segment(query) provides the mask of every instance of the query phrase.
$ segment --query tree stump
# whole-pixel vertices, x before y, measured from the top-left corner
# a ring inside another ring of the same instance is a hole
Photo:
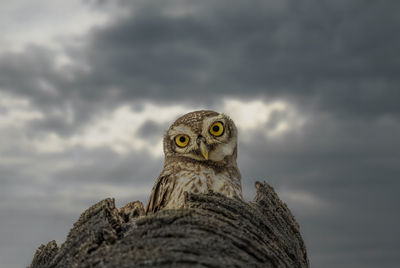
[[[299,230],[299,226],[288,208],[279,198],[271,186],[256,182],[257,193],[254,201],[248,203],[210,192],[206,194],[185,194],[185,208],[173,210],[164,210],[145,216],[143,206],[139,201],[131,203],[119,210],[115,206],[114,199],[105,199],[85,211],[74,225],[65,242],[59,248],[54,240],[38,248],[30,268],[49,267],[309,267],[306,249]]]

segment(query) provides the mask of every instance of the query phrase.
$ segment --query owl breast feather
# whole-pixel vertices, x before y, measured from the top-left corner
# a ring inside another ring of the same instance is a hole
[[[215,173],[214,170],[207,168],[201,168],[198,173],[191,170],[183,170],[173,175],[175,178],[175,186],[165,207],[168,208],[179,208],[184,206],[184,192],[195,193],[206,193],[211,190],[211,191],[219,193],[231,198],[238,198],[242,199],[242,192],[239,178],[231,177],[228,172]]]

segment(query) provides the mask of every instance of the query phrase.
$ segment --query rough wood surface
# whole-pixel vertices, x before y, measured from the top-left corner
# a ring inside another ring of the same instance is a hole
[[[166,210],[145,216],[141,202],[133,202],[119,210],[115,206],[113,199],[106,199],[93,206],[83,213],[68,235],[66,241],[59,248],[54,240],[38,248],[30,268],[47,267],[211,267],[309,267],[305,246],[299,231],[299,226],[288,208],[278,197],[271,186],[265,183],[256,183],[257,194],[253,202],[248,203],[213,193],[203,194],[186,194],[186,208],[175,210]]]

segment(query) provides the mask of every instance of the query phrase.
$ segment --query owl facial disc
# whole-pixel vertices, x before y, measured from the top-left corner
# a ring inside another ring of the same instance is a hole
[[[177,119],[168,130],[164,140],[164,153],[168,156],[180,157],[193,160],[215,164],[217,163],[225,165],[228,162],[224,162],[227,157],[232,157],[230,161],[236,161],[237,135],[237,130],[232,120],[226,115],[212,111],[197,111],[185,115]]]

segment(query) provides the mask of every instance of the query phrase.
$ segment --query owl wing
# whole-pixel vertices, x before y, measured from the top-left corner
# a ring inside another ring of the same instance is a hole
[[[146,214],[149,212],[155,212],[159,210],[167,204],[170,194],[174,188],[175,186],[175,181],[171,175],[161,175],[154,184],[148,204],[146,208]]]

